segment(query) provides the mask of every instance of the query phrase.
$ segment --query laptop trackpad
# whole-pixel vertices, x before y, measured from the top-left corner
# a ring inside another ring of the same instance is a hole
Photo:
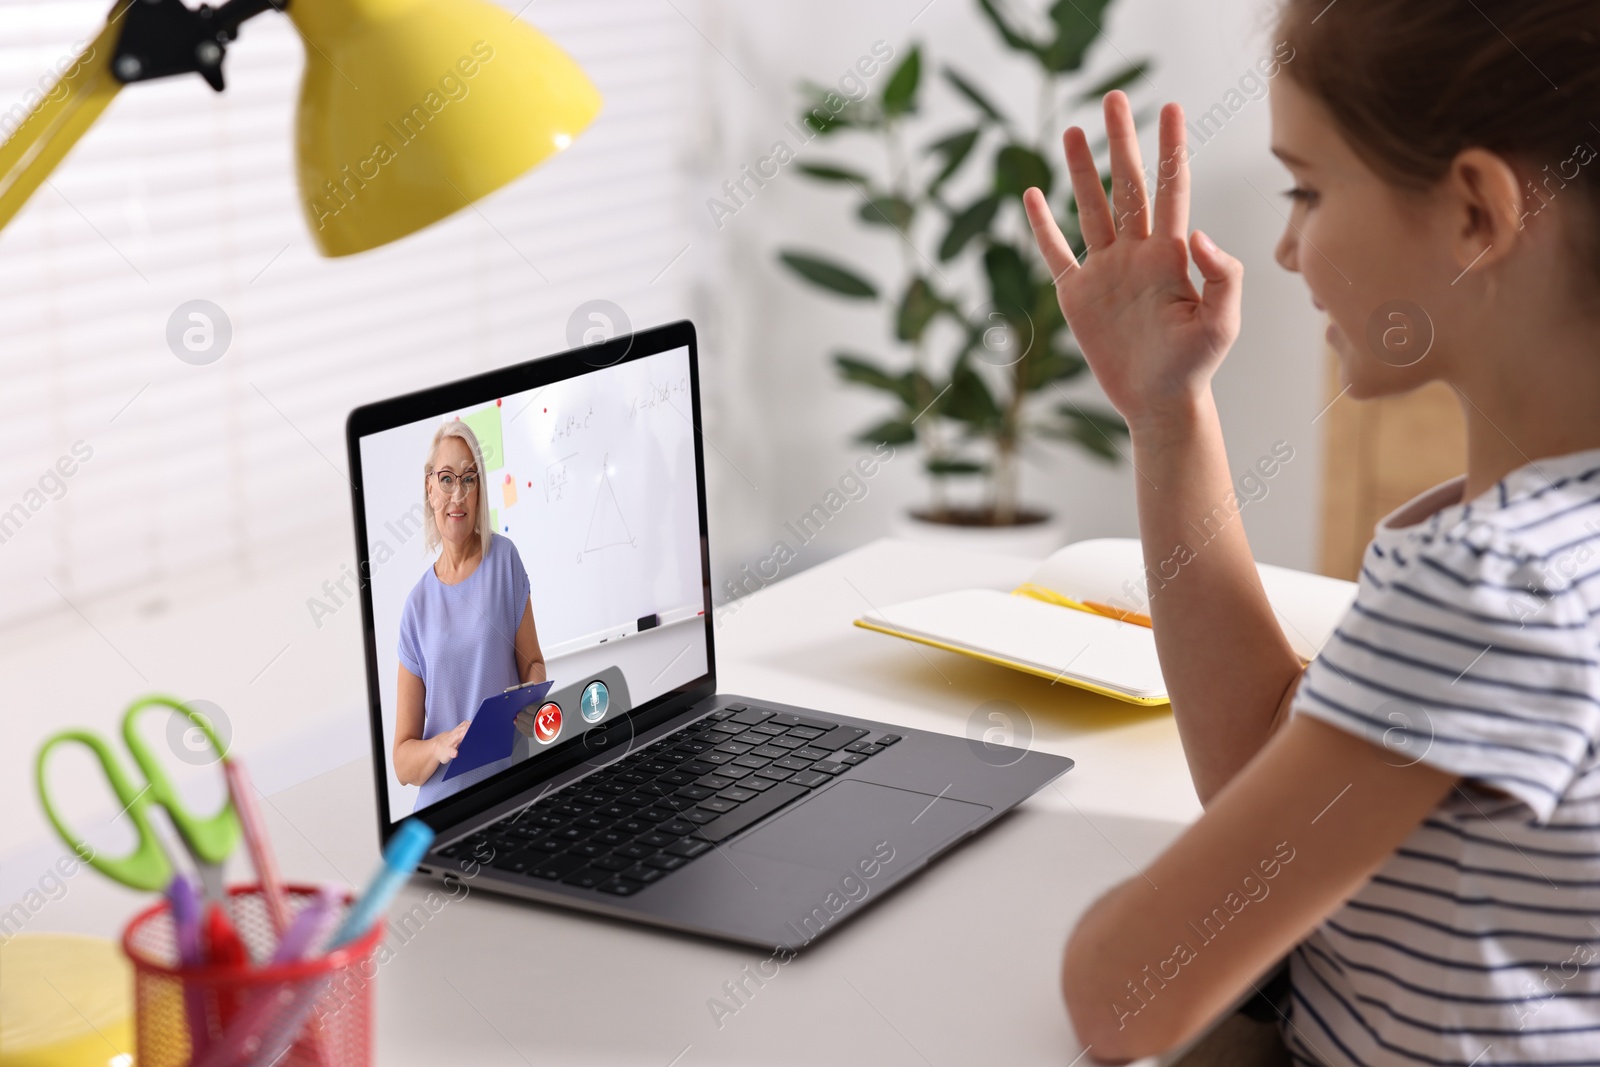
[[[911,859],[943,846],[991,812],[988,806],[892,787],[846,779],[810,798],[731,846],[731,851],[741,851],[824,870],[839,876],[857,869],[863,860],[883,859],[885,843],[900,858]]]

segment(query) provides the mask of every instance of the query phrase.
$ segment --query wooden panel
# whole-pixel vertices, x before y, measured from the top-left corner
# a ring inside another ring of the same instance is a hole
[[[1324,434],[1324,452],[1320,568],[1324,574],[1354,580],[1377,521],[1419,493],[1465,471],[1465,429],[1457,396],[1448,386],[1435,382],[1406,395],[1359,401],[1341,396],[1336,357],[1326,353],[1325,395],[1333,403],[1319,418]]]

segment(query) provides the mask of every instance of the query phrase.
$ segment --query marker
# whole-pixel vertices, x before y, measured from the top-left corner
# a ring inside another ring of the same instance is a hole
[[[334,928],[339,917],[344,895],[342,888],[330,885],[322,888],[317,897],[296,916],[280,941],[268,965],[279,965],[299,960],[312,952]]]
[[[244,765],[235,758],[228,758],[222,762],[235,809],[239,817],[250,856],[260,882],[274,933],[281,937],[291,921],[286,897],[256,797]]]
[[[188,875],[178,874],[170,883],[166,893],[173,918],[176,947],[180,964],[185,969],[200,967],[204,962],[201,929],[201,901],[198,888]],[[197,1058],[209,1041],[207,1017],[202,990],[186,981],[183,985],[183,999],[191,1046]]]
[[[243,970],[249,966],[250,956],[222,904],[213,902],[208,907],[206,914],[206,955],[205,962],[207,966]],[[225,985],[215,990],[218,1021],[225,1030],[236,1014],[239,1006],[240,990]]]
[[[340,925],[326,949],[329,953],[359,939],[368,932],[421,861],[436,835],[430,827],[416,818],[402,823],[385,848],[383,861],[367,888]],[[317,1002],[332,985],[334,979],[328,978],[300,989],[294,1002],[280,1011],[278,1025],[264,1035],[251,1059],[252,1063],[274,1064],[294,1043],[313,1013]]]
[[[207,910],[205,918],[206,965],[220,967],[246,967],[249,962],[248,952],[240,939],[223,906],[219,903],[212,903]]]
[[[328,951],[332,951],[360,938],[370,929],[420,863],[436,835],[430,826],[416,818],[402,823],[385,848],[383,861],[367,888],[347,914],[329,944]]]
[[[198,1054],[192,1059],[196,1067],[225,1067],[249,1056],[269,1036],[261,1033],[263,1026],[284,1004],[288,987],[280,987],[269,990],[254,992],[218,1042],[202,1055]],[[268,965],[275,966],[297,961],[308,955],[336,923],[344,894],[340,888],[331,886],[323,888],[316,898],[296,915],[280,941]],[[313,1051],[318,1062],[325,1062],[326,1058],[319,1044]]]

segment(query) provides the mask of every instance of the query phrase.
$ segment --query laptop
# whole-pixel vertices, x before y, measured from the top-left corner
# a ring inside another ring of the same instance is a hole
[[[696,334],[690,322],[676,322],[357,408],[347,421],[379,831],[384,842],[405,818],[422,818],[438,835],[418,872],[444,882],[777,951],[794,951],[832,932],[951,848],[989,825],[1073,765],[1064,757],[898,726],[718,689]],[[445,736],[489,705],[503,709],[455,759],[472,759],[471,770],[451,775]],[[432,565],[442,551],[453,561],[442,578]],[[543,692],[489,699],[538,683]]]

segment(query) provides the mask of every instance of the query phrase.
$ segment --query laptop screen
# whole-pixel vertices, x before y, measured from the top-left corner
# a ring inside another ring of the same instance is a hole
[[[531,369],[563,360],[575,375],[503,395],[470,396],[452,386],[388,403],[413,405],[434,395],[453,404],[399,425],[356,436],[359,413],[352,417],[352,447],[359,461],[358,505],[364,518],[364,568],[370,587],[370,649],[375,675],[390,826],[532,761],[583,745],[582,736],[708,676],[709,651],[690,349],[680,346],[595,368],[570,356],[526,365]],[[507,372],[462,384],[507,384]]]

